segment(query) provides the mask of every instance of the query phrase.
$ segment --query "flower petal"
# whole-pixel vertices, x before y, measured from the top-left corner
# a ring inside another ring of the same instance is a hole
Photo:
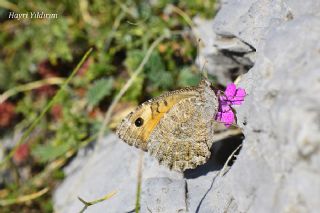
[[[232,110],[229,111],[224,113],[222,113],[221,121],[225,124],[226,127],[232,126],[231,125],[234,121],[234,114]]]
[[[219,104],[218,111],[215,118],[216,121],[224,123],[225,127],[230,127],[233,123],[235,120],[235,115],[233,111],[231,106],[234,105],[241,105],[243,102],[246,95],[246,93],[244,89],[240,88],[237,89],[235,84],[233,83],[229,83],[231,84],[228,84],[226,89],[224,93],[219,90],[218,93],[218,98]]]
[[[219,111],[223,113],[226,112],[231,111],[231,108],[229,104],[221,104],[219,110]]]
[[[243,103],[244,99],[244,98],[246,95],[246,93],[244,89],[240,88],[239,87],[236,91],[236,93],[234,97],[232,98],[231,103],[233,105],[241,105]]]
[[[224,94],[228,97],[226,98],[229,99],[235,96],[236,92],[236,85],[233,83],[231,83],[227,85],[226,89]]]
[[[215,120],[219,122],[224,123],[224,124],[226,127],[230,127],[234,121],[234,114],[232,110],[225,112],[218,112],[216,116]]]

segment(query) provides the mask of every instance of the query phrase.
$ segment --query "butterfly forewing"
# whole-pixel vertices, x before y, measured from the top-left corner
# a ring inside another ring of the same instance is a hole
[[[118,127],[117,132],[120,138],[130,145],[133,145],[146,151],[157,158],[159,162],[175,170],[182,171],[189,168],[194,168],[198,165],[205,163],[210,156],[210,149],[213,142],[214,128],[213,130],[214,117],[218,107],[218,101],[214,92],[210,87],[210,83],[204,81],[198,87],[190,88],[170,92],[142,104],[134,111],[127,116]]]

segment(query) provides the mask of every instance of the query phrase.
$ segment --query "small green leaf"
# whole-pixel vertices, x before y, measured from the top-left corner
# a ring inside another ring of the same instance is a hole
[[[127,56],[125,60],[125,64],[129,71],[133,71],[134,70],[138,67],[142,60],[144,55],[143,51],[139,50],[132,50],[127,52]]]
[[[174,82],[172,74],[168,71],[165,70],[165,65],[159,53],[157,52],[153,52],[148,62],[145,67],[145,71],[148,79],[149,80],[152,87],[159,88],[164,90],[168,90],[169,89],[173,86]]]
[[[191,69],[189,68],[185,68],[180,71],[178,79],[178,85],[181,87],[196,86],[199,82],[201,79],[201,74],[199,73],[193,73]]]
[[[33,155],[41,162],[47,162],[53,160],[58,157],[65,153],[71,148],[71,144],[69,143],[64,143],[57,146],[51,145],[53,144],[43,145],[39,145],[34,148],[32,152]]]
[[[111,92],[113,85],[113,78],[108,78],[110,79],[100,79],[94,82],[94,83],[89,89],[87,93],[87,100],[89,105],[95,106],[106,96],[111,94]]]

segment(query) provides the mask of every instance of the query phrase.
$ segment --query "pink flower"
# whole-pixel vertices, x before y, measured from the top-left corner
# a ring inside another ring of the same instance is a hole
[[[218,92],[218,96],[219,104],[218,111],[215,118],[216,121],[224,123],[226,127],[230,127],[234,121],[235,120],[235,116],[232,108],[230,107],[233,105],[241,105],[243,102],[246,95],[246,93],[244,89],[240,88],[237,89],[235,84],[233,83],[229,83],[231,84],[228,84],[226,89],[224,93],[223,92],[219,90]]]

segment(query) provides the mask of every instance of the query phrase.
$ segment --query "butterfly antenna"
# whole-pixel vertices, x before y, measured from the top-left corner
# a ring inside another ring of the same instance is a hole
[[[206,65],[208,62],[205,56],[205,60],[201,70],[202,76],[204,79],[208,79],[208,73],[206,68],[205,70],[206,66]]]
[[[202,80],[204,79],[208,79],[208,77],[207,72],[205,68],[208,61],[207,60],[205,56],[205,60],[203,65],[201,69],[200,76],[201,74],[201,78]],[[200,64],[200,49],[201,39],[200,37],[197,41],[197,59],[199,60],[197,60]]]

